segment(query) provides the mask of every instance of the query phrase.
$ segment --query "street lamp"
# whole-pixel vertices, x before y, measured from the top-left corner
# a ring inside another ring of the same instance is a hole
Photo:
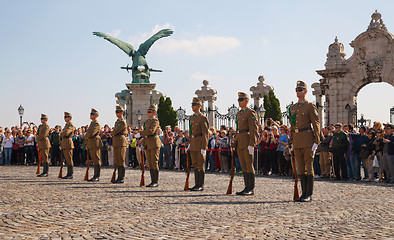
[[[140,110],[138,108],[137,114],[136,112],[139,128],[141,126],[142,114]]]
[[[266,110],[264,108],[262,104],[257,110],[257,113],[260,120],[260,124],[263,124],[263,120],[265,115]]]
[[[19,108],[18,107],[18,112],[20,116],[20,127],[22,127],[22,116],[24,113],[24,109],[21,104]]]

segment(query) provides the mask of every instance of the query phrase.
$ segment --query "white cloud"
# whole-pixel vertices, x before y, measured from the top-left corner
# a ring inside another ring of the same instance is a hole
[[[120,34],[122,31],[121,29],[117,29],[119,30],[115,30],[112,32],[108,34],[111,35],[113,37],[117,38]]]
[[[205,80],[209,80],[207,81],[213,80],[218,78],[215,76],[211,76],[213,75],[205,74],[200,72],[196,72],[190,75],[190,77],[191,79],[200,81]]]
[[[185,52],[190,55],[195,56],[211,56],[223,53],[233,49],[241,45],[238,39],[231,37],[209,36],[201,36],[194,40],[178,40],[174,38],[171,38],[164,42],[160,43],[156,47],[156,49],[162,52],[169,54],[177,52]]]
[[[269,40],[263,37],[261,37],[261,42],[265,45],[270,43]]]

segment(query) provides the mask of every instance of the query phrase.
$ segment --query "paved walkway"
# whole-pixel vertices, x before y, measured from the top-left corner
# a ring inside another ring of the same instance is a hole
[[[247,197],[225,194],[229,179],[229,175],[219,174],[207,174],[205,192],[183,192],[185,177],[184,172],[166,171],[160,172],[160,187],[153,189],[139,187],[140,170],[126,170],[126,184],[116,185],[109,183],[112,173],[112,168],[103,169],[101,181],[97,183],[84,182],[85,168],[75,168],[74,180],[61,180],[57,178],[59,167],[50,167],[50,176],[46,178],[35,178],[36,167],[20,166],[0,166],[0,239],[228,239],[394,239],[394,185],[373,183],[320,181],[315,182],[314,200],[310,203],[292,203],[293,183],[290,178],[270,177],[257,177],[256,182],[256,195]],[[242,189],[242,177],[236,176],[234,180],[234,191]],[[149,172],[146,172],[145,179],[149,183]],[[193,186],[193,174],[189,185]]]

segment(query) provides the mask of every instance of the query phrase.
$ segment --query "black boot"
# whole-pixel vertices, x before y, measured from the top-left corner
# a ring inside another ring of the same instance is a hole
[[[199,171],[195,170],[194,172],[195,178],[195,186],[194,186],[191,188],[188,189],[191,191],[196,191],[194,190],[198,188],[199,180]]]
[[[64,179],[72,179],[73,177],[73,166],[69,165],[67,165],[67,175],[61,178]]]
[[[311,197],[313,193],[313,189],[314,181],[313,175],[306,175],[307,182],[306,187],[306,193],[305,197],[300,201],[303,202],[308,202],[312,201],[312,197]]]
[[[254,173],[250,172],[252,173],[247,173],[247,188],[243,194],[241,195],[254,195],[255,178],[255,177]]]
[[[299,176],[300,178],[302,191],[302,195],[294,201],[299,202],[301,202],[303,198],[304,199],[306,195],[306,186],[307,182],[306,175],[304,174],[302,174]]]
[[[49,164],[45,162],[44,164],[43,162],[43,172],[40,174],[36,176],[38,177],[48,177]]]
[[[191,191],[203,191],[204,179],[205,178],[204,173],[203,171],[198,171],[198,173],[197,186]]]
[[[100,165],[94,165],[94,174],[93,178],[89,179],[88,181],[92,182],[97,181],[99,181],[100,173]]]
[[[151,179],[151,183],[145,187],[158,187],[158,170],[156,170],[152,169],[151,171],[150,169]]]
[[[113,183],[121,184],[119,183],[124,183],[125,169],[125,167],[123,166],[119,166],[117,167],[118,169],[118,177],[116,181]]]
[[[238,195],[244,195],[244,193],[247,189],[247,173],[245,172],[243,172],[244,182],[245,187],[242,191],[238,192],[235,193]]]

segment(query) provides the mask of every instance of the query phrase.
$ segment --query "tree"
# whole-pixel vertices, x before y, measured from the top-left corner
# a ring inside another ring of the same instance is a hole
[[[266,111],[265,114],[264,119],[271,118],[276,121],[280,121],[281,125],[282,123],[282,112],[281,112],[279,99],[277,99],[273,91],[274,90],[270,90],[268,95],[265,94],[264,97],[264,102],[263,104]]]
[[[164,130],[167,125],[171,125],[172,129],[178,124],[176,110],[175,112],[172,106],[172,102],[170,98],[168,96],[165,100],[162,96],[159,101],[157,113],[158,119],[159,119],[161,128]]]

